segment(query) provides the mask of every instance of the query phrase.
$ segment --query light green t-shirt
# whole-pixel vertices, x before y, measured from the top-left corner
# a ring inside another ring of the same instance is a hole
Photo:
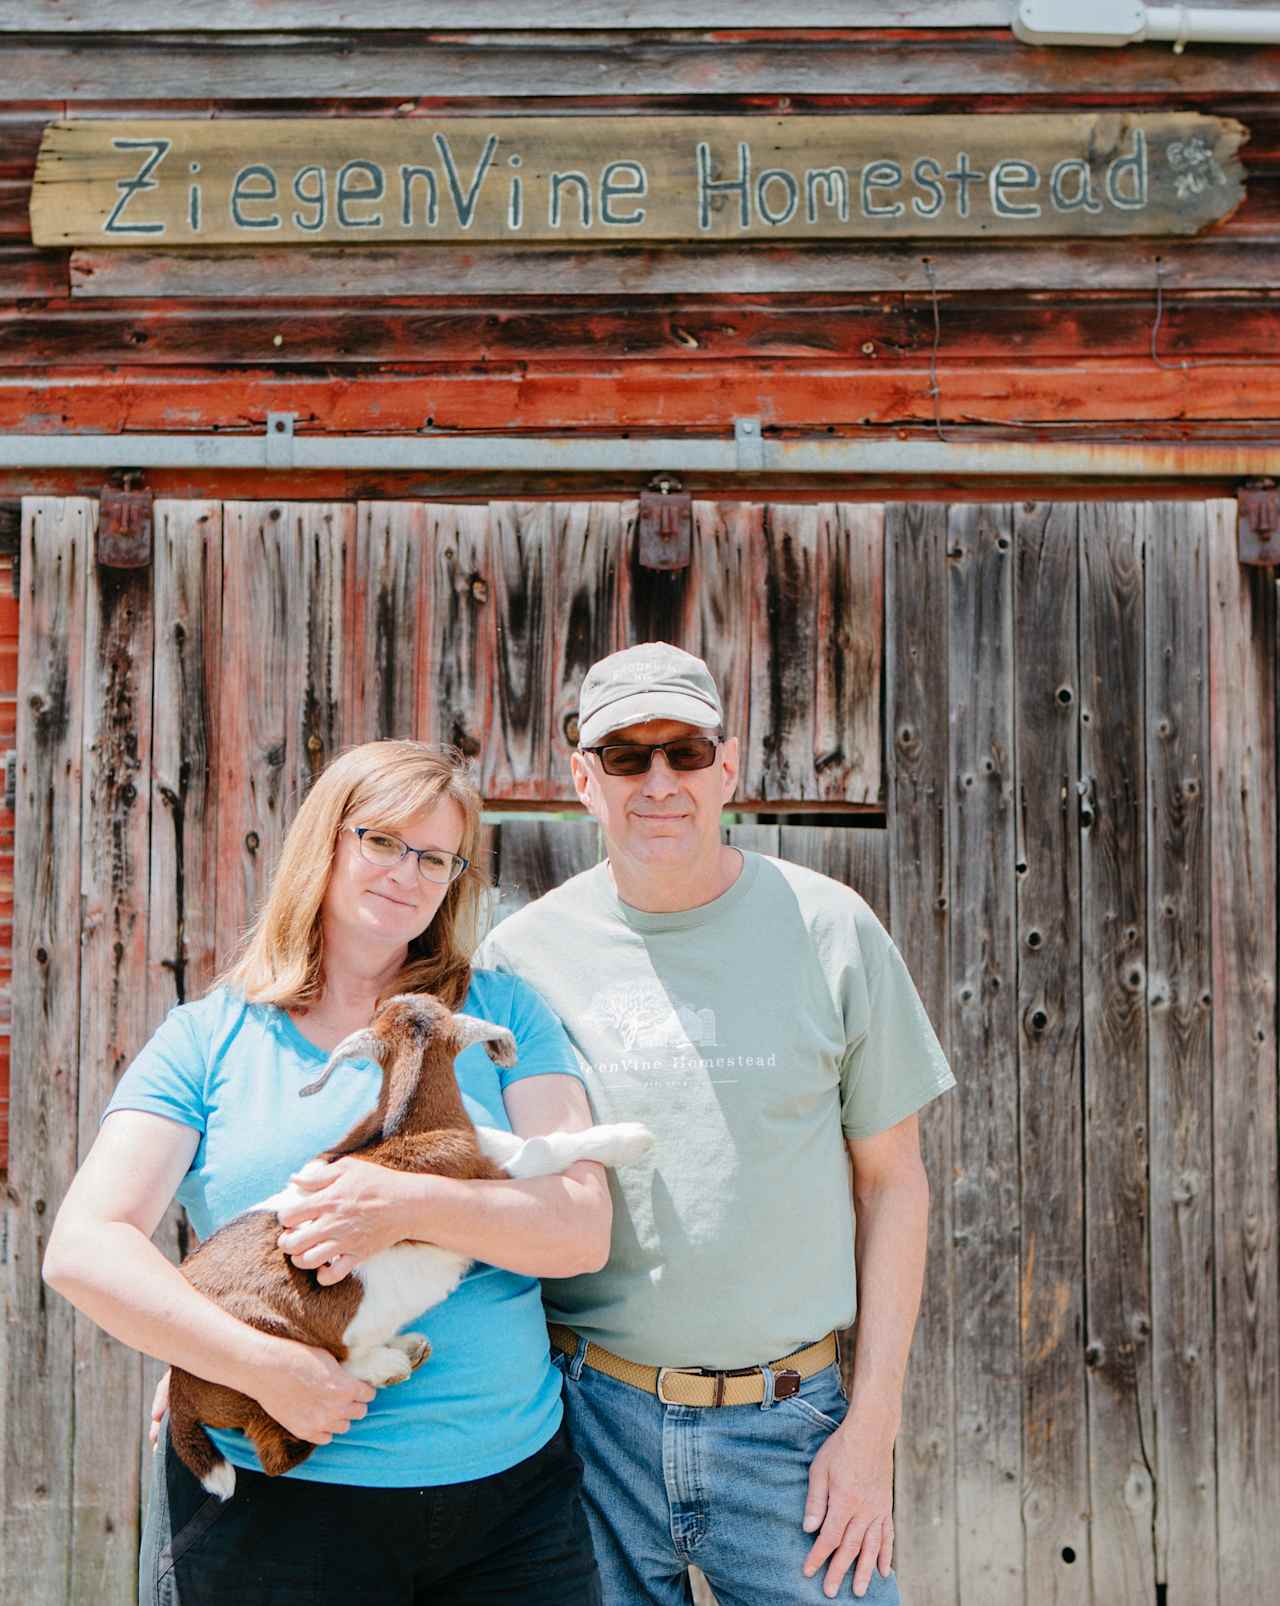
[[[747,851],[738,881],[710,904],[670,914],[642,913],[619,900],[606,863],[579,875],[503,921],[483,944],[477,963],[513,972],[537,989],[561,1018],[583,1063],[595,1119],[643,1121],[657,1138],[649,1158],[609,1175],[615,1212],[610,1259],[600,1273],[543,1282],[547,1314],[624,1357],[646,1364],[735,1368],[774,1359],[852,1320],[856,1308],[852,1219],[844,1140],[881,1133],[920,1108],[954,1081],[900,954],[864,900],[842,884],[795,864]]]

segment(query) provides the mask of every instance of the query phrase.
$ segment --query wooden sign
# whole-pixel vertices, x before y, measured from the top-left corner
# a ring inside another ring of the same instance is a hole
[[[65,121],[48,126],[41,147],[31,201],[32,236],[37,246],[227,246],[531,241],[612,244],[707,241],[1147,235],[1192,234],[1229,214],[1243,199],[1243,174],[1235,155],[1247,131],[1233,120],[1182,113],[987,116],[587,117],[405,119]]]

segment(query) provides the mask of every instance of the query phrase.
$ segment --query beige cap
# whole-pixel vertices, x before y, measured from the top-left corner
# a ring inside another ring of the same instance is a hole
[[[702,727],[720,727],[724,719],[716,684],[703,660],[663,641],[641,644],[610,655],[591,666],[581,686],[579,704],[579,746],[590,746],[612,731],[631,724],[660,719],[676,720]]]

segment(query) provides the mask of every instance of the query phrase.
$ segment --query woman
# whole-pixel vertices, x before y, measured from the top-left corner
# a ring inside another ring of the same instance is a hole
[[[253,1396],[293,1434],[318,1447],[291,1475],[267,1479],[241,1434],[215,1432],[215,1442],[240,1471],[230,1501],[207,1495],[164,1441],[142,1544],[140,1599],[149,1606],[291,1606],[359,1598],[364,1606],[503,1601],[597,1604],[600,1592],[579,1496],[580,1470],[561,1425],[560,1380],[550,1364],[537,1277],[599,1268],[607,1252],[611,1210],[601,1168],[588,1164],[536,1181],[469,1183],[395,1173],[349,1157],[328,1168],[332,1193],[357,1199],[365,1235],[355,1260],[318,1244],[296,1257],[333,1282],[368,1254],[403,1238],[424,1238],[477,1257],[478,1264],[449,1299],[412,1325],[428,1334],[434,1354],[406,1383],[378,1392],[350,1377],[327,1352],[258,1332],[211,1305],[149,1241],[175,1194],[202,1236],[281,1187],[302,1164],[345,1133],[374,1102],[381,1072],[369,1061],[342,1068],[313,1099],[297,1098],[335,1045],[391,994],[421,990],[514,1031],[520,1063],[501,1072],[478,1045],[457,1058],[457,1076],[474,1119],[524,1135],[588,1126],[590,1113],[570,1046],[554,1017],[523,983],[469,967],[485,885],[476,867],[481,805],[455,754],[414,742],[369,742],[338,757],[318,779],[291,826],[264,906],[240,958],[203,1000],[175,1008],[119,1083],[97,1137],[58,1214],[45,1261],[45,1279],[120,1341]]]

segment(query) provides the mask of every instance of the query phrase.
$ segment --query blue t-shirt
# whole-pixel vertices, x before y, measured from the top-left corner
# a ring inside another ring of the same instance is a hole
[[[224,988],[196,1002],[175,1008],[123,1076],[105,1114],[126,1108],[156,1114],[200,1131],[200,1143],[177,1195],[201,1238],[286,1185],[291,1173],[344,1136],[374,1105],[382,1072],[372,1060],[353,1060],[339,1067],[319,1094],[302,1100],[297,1093],[328,1059],[279,1008],[249,1004]],[[408,1326],[429,1336],[433,1354],[406,1382],[378,1391],[365,1417],[312,1453],[290,1476],[322,1482],[387,1487],[437,1486],[488,1476],[511,1467],[543,1447],[561,1425],[560,1379],[551,1366],[539,1282],[533,1278],[477,1262],[451,1296]],[[582,1075],[561,1025],[534,990],[510,975],[475,971],[464,1011],[512,1030],[519,1061],[510,1071],[495,1066],[479,1043],[468,1048],[454,1062],[466,1109],[476,1123],[510,1131],[502,1093],[513,1081],[544,1074]],[[260,1469],[250,1442],[238,1432],[212,1431],[219,1449],[237,1467]]]

